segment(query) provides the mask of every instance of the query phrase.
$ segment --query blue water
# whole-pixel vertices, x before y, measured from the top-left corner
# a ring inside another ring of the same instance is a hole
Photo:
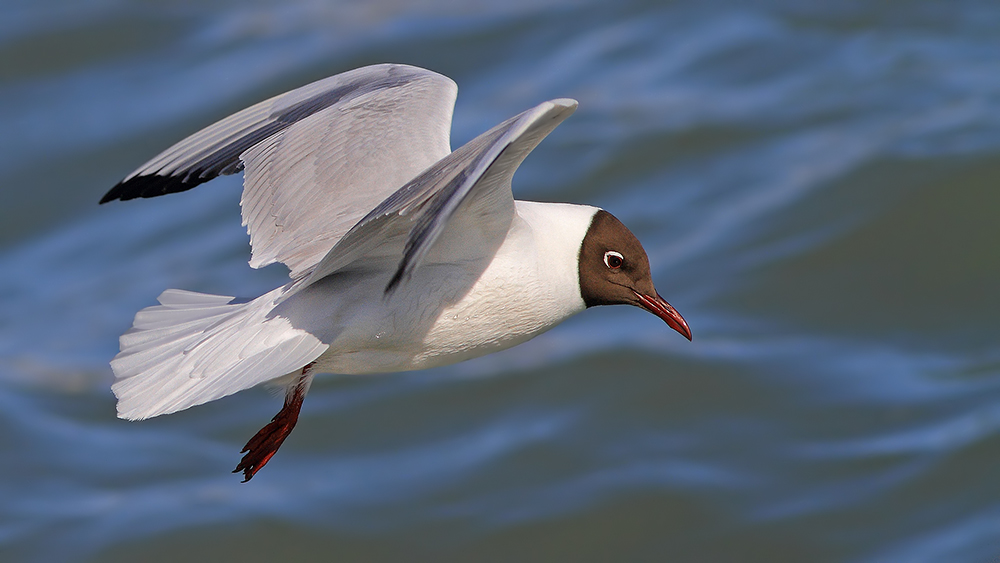
[[[12,1],[0,19],[0,482],[0,561],[336,560],[341,561],[728,561],[985,562],[1000,558],[1000,221],[1000,5],[987,0],[884,2],[501,2],[344,3],[319,1]],[[594,308],[518,348],[447,368],[379,377],[325,377],[313,385],[297,429],[269,465],[247,485],[232,473],[240,446],[279,409],[281,400],[257,389],[173,415],[133,424],[116,419],[108,363],[134,314],[168,287],[252,297],[285,282],[283,267],[250,270],[248,241],[239,220],[240,177],[228,177],[183,194],[97,206],[100,196],[132,169],[185,135],[260,99],[353,67],[387,61],[415,64],[446,74],[459,83],[453,146],[548,98],[576,97],[581,108],[531,154],[514,179],[517,198],[595,204],[609,209],[633,229],[650,254],[657,290],[683,313],[695,335],[690,344],[653,317],[633,308]]]

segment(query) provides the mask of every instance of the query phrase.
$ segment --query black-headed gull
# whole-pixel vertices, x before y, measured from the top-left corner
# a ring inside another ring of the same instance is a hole
[[[134,420],[175,412],[264,383],[285,387],[285,404],[278,414],[246,444],[238,468],[248,481],[272,457],[296,423],[301,405],[315,373],[363,374],[413,370],[449,364],[511,347],[534,337],[590,306],[629,303],[653,313],[690,340],[691,333],[683,317],[654,290],[647,255],[634,235],[607,211],[585,205],[515,201],[511,191],[511,176],[528,153],[578,106],[573,99],[547,101],[498,125],[454,151],[450,150],[450,125],[458,86],[447,77],[413,66],[382,64],[344,72],[258,103],[180,141],[131,173],[104,196],[100,203],[185,191],[220,175],[245,171],[241,216],[250,236],[255,269],[279,261],[290,268],[291,282],[252,300],[170,289],[159,295],[159,305],[141,310],[120,340],[121,352],[112,360],[119,417]]]

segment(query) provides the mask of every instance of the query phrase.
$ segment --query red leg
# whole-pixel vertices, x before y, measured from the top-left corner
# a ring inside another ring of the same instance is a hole
[[[302,369],[303,376],[299,379],[295,387],[286,394],[284,405],[277,415],[253,437],[246,444],[240,453],[246,453],[232,473],[244,472],[244,483],[249,481],[261,468],[265,466],[291,432],[297,422],[299,414],[311,376],[306,373],[311,364]]]

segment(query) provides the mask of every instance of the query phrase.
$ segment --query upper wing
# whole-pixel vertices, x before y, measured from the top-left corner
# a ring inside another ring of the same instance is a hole
[[[449,131],[457,88],[452,80],[430,71],[405,65],[382,64],[353,70],[319,81],[251,106],[177,143],[130,174],[104,196],[100,202],[155,196],[190,189],[219,175],[235,173],[246,167],[242,204],[243,222],[250,234],[253,253],[250,266],[261,267],[279,260],[290,267],[292,277],[303,277],[360,218],[393,191],[449,153]]]
[[[390,196],[360,221],[332,248],[301,286],[306,285],[349,265],[396,238],[403,243],[398,265],[385,290],[388,295],[414,271],[449,226],[459,226],[453,231],[471,241],[473,234],[495,238],[494,252],[506,234],[515,212],[511,184],[512,175],[528,153],[561,122],[575,111],[578,102],[568,99],[558,99],[544,103],[502,123],[449,154]]]

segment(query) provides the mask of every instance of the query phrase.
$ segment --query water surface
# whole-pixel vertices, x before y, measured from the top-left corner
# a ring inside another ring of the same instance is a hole
[[[43,1],[8,5],[0,29],[0,336],[0,561],[338,560],[343,561],[990,561],[1000,556],[1000,344],[1000,227],[1000,7],[991,2],[641,2],[423,2],[419,3]],[[284,282],[283,267],[250,270],[248,240],[239,222],[240,177],[228,177],[183,194],[97,206],[100,196],[133,168],[181,137],[260,99],[353,67],[387,61],[420,65],[447,74],[460,85],[452,142],[456,145],[544,99],[574,97],[581,107],[528,158],[514,180],[517,198],[599,204],[636,231],[650,255],[658,290],[688,319],[696,338],[689,344],[651,315],[629,308],[591,309],[521,347],[447,368],[381,377],[325,377],[313,385],[298,428],[273,461],[248,485],[230,473],[243,443],[278,410],[280,400],[256,389],[170,416],[133,424],[115,419],[109,362],[134,314],[168,287],[252,297]]]

